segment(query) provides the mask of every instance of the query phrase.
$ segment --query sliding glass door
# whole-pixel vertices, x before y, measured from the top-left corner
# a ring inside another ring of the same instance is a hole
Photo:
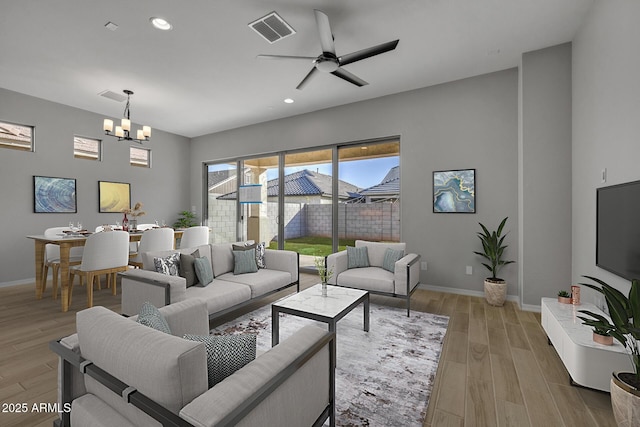
[[[379,241],[400,241],[400,214],[399,210],[400,190],[399,139],[387,139],[378,141],[329,146],[311,150],[298,150],[258,157],[250,157],[207,165],[207,223],[212,230],[212,242],[231,242],[241,240],[265,241],[271,249],[287,249],[300,253],[300,268],[313,268],[315,256],[324,256],[353,244],[356,239]]]

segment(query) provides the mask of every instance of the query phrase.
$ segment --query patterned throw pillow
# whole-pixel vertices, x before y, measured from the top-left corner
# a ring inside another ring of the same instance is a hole
[[[155,271],[164,274],[178,277],[179,273],[180,253],[177,252],[163,258],[159,257],[154,257],[154,261]]]
[[[194,285],[199,284],[198,279],[196,274],[194,262],[196,258],[200,258],[199,249],[190,254],[180,253],[180,264],[179,275],[185,278],[187,288]]]
[[[353,247],[347,246],[348,269],[354,268],[369,267],[368,249],[366,246],[358,247]]]
[[[233,250],[234,264],[234,275],[249,273],[254,273],[258,271],[258,269],[255,258],[255,248],[248,250]]]
[[[171,334],[170,328],[163,316],[157,308],[149,302],[144,302],[139,312],[137,322],[144,325],[165,333]]]
[[[206,346],[208,374],[208,384],[210,388],[218,383],[255,359],[256,355],[256,334],[243,334],[223,336],[201,336],[186,334],[183,338],[194,341],[203,342]]]
[[[199,286],[204,287],[211,283],[213,280],[213,275],[211,263],[208,258],[204,257],[194,258],[194,264],[195,272],[199,282]]]
[[[255,257],[257,266],[260,270],[262,267],[262,269],[266,268],[265,256],[265,252],[266,248],[265,242],[264,242],[257,244],[255,250]]]
[[[395,272],[395,263],[399,260],[404,256],[404,250],[400,249],[401,250],[395,250],[387,248],[384,256],[382,268],[393,273]]]

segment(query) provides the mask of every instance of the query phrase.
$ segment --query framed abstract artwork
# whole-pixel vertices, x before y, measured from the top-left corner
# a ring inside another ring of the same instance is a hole
[[[476,213],[476,198],[475,169],[463,169],[459,170],[433,171],[433,213]]]
[[[99,213],[113,213],[115,212],[120,213],[124,209],[130,209],[130,184],[126,183],[103,181],[99,181]]]
[[[40,176],[33,176],[34,188],[34,213],[77,213],[76,184],[76,179]]]

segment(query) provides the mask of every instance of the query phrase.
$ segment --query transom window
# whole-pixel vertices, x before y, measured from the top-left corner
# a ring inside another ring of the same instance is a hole
[[[75,158],[99,161],[101,160],[101,140],[97,139],[89,138],[75,135],[74,138],[74,156]]]
[[[34,126],[29,126],[0,121],[0,147],[26,151],[34,151],[33,137],[34,133]]]
[[[133,147],[130,147],[130,162],[131,166],[141,167],[145,167],[150,168],[151,166],[151,150],[149,149]]]

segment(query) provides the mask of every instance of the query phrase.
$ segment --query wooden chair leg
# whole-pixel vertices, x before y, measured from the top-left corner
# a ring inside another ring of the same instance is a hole
[[[93,307],[93,288],[95,280],[95,278],[94,273],[88,271],[87,276],[87,307],[89,308]]]
[[[116,273],[114,272],[109,274],[109,277],[112,288],[112,295],[115,296],[117,295],[116,277]]]
[[[48,269],[49,268],[47,264],[46,263],[43,265],[42,274],[42,291],[43,295],[46,290],[47,283]]]
[[[57,298],[58,285],[59,269],[59,264],[55,264],[53,267],[52,271],[53,271],[52,285],[53,299],[56,300]]]
[[[72,273],[74,272],[70,272],[69,281],[69,283],[68,304],[70,308],[72,302],[73,286],[75,279],[75,274]]]

